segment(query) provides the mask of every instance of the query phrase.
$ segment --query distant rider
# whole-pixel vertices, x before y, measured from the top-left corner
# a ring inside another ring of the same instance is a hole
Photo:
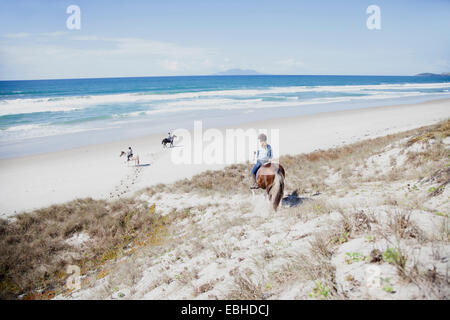
[[[127,155],[127,161],[130,161],[133,156],[133,151],[131,147],[127,148],[129,149]]]

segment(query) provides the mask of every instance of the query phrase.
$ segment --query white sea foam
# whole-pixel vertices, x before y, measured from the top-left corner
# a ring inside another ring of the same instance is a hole
[[[33,124],[28,124],[26,125],[19,125],[10,127],[5,129],[6,133],[7,132],[25,131],[39,128],[43,127],[41,125]]]
[[[431,89],[444,89],[450,87],[450,83],[445,83],[390,84],[374,85],[356,85],[334,86],[307,86],[275,87],[260,89],[244,89],[189,92],[170,94],[158,94],[148,93],[149,94],[136,93],[81,96],[75,96],[55,98],[12,99],[0,100],[0,116],[19,114],[26,114],[42,112],[68,111],[86,108],[97,105],[105,105],[125,103],[152,103],[157,102],[165,104],[175,103],[180,105],[189,100],[193,101],[197,104],[211,105],[216,102],[222,103],[215,98],[221,97],[228,100],[232,104],[236,104],[240,101],[232,98],[243,98],[252,102],[263,103],[259,100],[262,95],[292,94],[310,92],[327,92],[370,95],[377,99],[385,95],[393,93],[407,96],[411,94],[410,90]],[[283,97],[287,100],[297,100],[299,97]],[[420,95],[420,92],[416,92],[415,95]],[[409,91],[397,92],[402,90],[407,90]],[[352,97],[353,100],[359,97]]]
[[[144,115],[154,115],[196,111],[229,110],[245,110],[275,108],[297,107],[301,106],[334,103],[341,103],[355,101],[364,101],[416,97],[428,95],[433,95],[428,93],[416,92],[405,92],[401,93],[395,92],[384,92],[383,94],[379,93],[370,96],[352,96],[330,97],[313,98],[308,100],[300,101],[293,99],[281,101],[264,101],[261,99],[235,100],[231,99],[215,99],[201,100],[179,101],[162,104],[151,110],[145,111],[137,111],[114,116],[118,117],[134,117]]]
[[[100,128],[92,128],[84,127],[79,125],[71,126],[58,125],[36,124],[31,124],[27,125],[23,125],[13,126],[1,131],[0,138],[0,142],[5,142],[33,138],[45,137],[73,133],[96,130],[100,130]]]
[[[291,108],[333,103],[343,103],[363,101],[374,101],[386,99],[391,99],[440,95],[449,95],[449,92],[427,93],[416,91],[397,92],[397,91],[378,91],[362,96],[356,96],[320,97],[302,100],[293,99],[279,100],[274,101],[253,97],[246,99],[234,99],[227,97],[217,97],[193,99],[161,101],[156,104],[148,104],[148,110],[134,111],[128,113],[112,114],[113,120],[94,125],[98,128],[92,128],[92,125],[88,125],[84,123],[66,124],[53,125],[47,124],[30,124],[16,125],[0,130],[0,143],[5,142],[16,141],[31,138],[42,137],[81,132],[91,130],[101,130],[101,128],[120,126],[124,123],[128,123],[133,117],[137,121],[141,121],[139,118],[149,117],[156,120],[159,115],[179,113],[182,118],[185,113],[194,111],[201,112],[207,117],[207,112],[216,111],[232,110],[237,111],[242,110],[243,114],[259,110],[273,108]]]

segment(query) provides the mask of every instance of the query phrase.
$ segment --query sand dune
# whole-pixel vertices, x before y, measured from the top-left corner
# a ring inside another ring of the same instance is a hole
[[[58,294],[56,299],[448,299],[450,293],[447,279],[449,246],[448,212],[450,208],[448,183],[449,171],[445,166],[449,159],[443,156],[450,146],[448,121],[439,125],[323,151],[297,156],[286,156],[281,158],[287,169],[286,192],[291,193],[296,189],[304,200],[298,207],[283,206],[274,214],[260,190],[252,197],[239,173],[247,168],[243,165],[227,169],[228,179],[217,179],[227,173],[220,171],[204,173],[191,180],[144,190],[137,198],[148,206],[155,217],[159,216],[169,221],[159,241],[150,241],[141,246],[137,240],[122,250],[120,255],[84,277],[82,289]],[[78,233],[77,240],[83,235],[87,240],[81,245],[86,247],[96,240],[87,238],[86,233]]]

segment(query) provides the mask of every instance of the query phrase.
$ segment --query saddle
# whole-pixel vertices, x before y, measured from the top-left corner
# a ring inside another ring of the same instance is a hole
[[[282,169],[282,173],[284,177],[285,174],[284,169],[277,163],[267,162],[260,167],[257,172],[256,177],[257,179],[260,175],[263,176],[273,176],[278,168]]]
[[[277,173],[281,173],[282,176],[285,177],[285,172],[283,167],[277,163],[273,163],[269,162],[261,166],[259,170],[257,171],[256,180],[259,187],[268,191],[270,191],[272,187]]]

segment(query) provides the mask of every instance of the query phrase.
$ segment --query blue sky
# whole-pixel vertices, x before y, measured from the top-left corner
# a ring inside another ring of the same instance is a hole
[[[232,68],[253,69],[263,73],[280,74],[410,75],[421,72],[450,72],[450,0],[417,1],[413,0],[297,1],[233,0],[221,1],[207,0],[201,1],[141,0],[114,1],[92,0],[40,0],[0,0],[0,79],[29,79],[140,76],[193,75],[210,74]],[[66,8],[73,3],[81,8],[81,30],[67,30],[66,25],[67,15]],[[368,30],[366,8],[373,3],[381,8],[381,30]]]

